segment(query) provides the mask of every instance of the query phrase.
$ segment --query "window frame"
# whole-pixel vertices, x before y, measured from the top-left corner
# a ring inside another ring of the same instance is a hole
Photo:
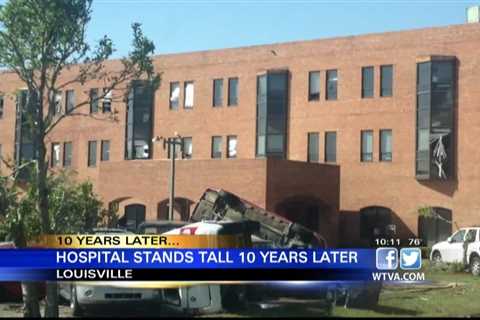
[[[53,168],[58,167],[60,167],[62,162],[61,161],[60,155],[62,151],[61,148],[61,143],[59,142],[52,142],[51,144],[51,148],[50,153],[51,151],[50,158],[51,164],[49,165]],[[58,146],[60,149],[57,161],[53,161],[55,160],[55,146]]]
[[[227,135],[226,142],[226,158],[230,159],[234,159],[237,158],[238,150],[237,151],[238,141],[238,136],[236,135]],[[233,138],[234,139],[236,140],[235,151],[235,155],[232,156],[230,153],[230,142]]]
[[[321,73],[319,70],[315,70],[313,71],[309,71],[308,76],[308,101],[320,101],[321,89]],[[317,88],[318,92],[316,93],[312,93],[312,77],[315,73],[318,77],[318,86]]]
[[[324,162],[327,163],[337,163],[337,131],[326,131],[324,135]],[[327,143],[328,139],[328,135],[331,135],[329,134],[333,134],[335,138],[335,145],[334,143],[335,151],[334,155],[335,159],[333,160],[329,160],[327,155],[331,154],[327,152],[328,148],[328,144]]]
[[[182,137],[182,144],[181,153],[182,159],[192,159],[193,155],[193,138],[190,136],[186,137]],[[186,146],[185,141],[188,140],[189,140],[192,147],[192,152],[189,154],[185,152]]]
[[[170,82],[169,101],[169,110],[178,110],[180,105],[181,88],[180,83],[179,81],[172,81]],[[178,95],[177,99],[173,101],[176,101],[176,103],[174,106],[172,99],[172,95],[174,91],[174,86],[178,87],[179,94]]]
[[[90,140],[92,141],[88,141],[88,146],[87,163],[87,167],[96,167],[97,163],[97,141],[95,140]],[[94,154],[95,155],[93,159],[92,157],[92,150]],[[93,146],[94,146],[94,148],[90,147]]]
[[[5,110],[4,106],[5,102],[4,95],[0,95],[0,119],[3,119],[4,115],[4,110]]]
[[[62,163],[63,167],[71,167],[73,162],[73,143],[70,141],[68,141],[63,143],[63,156]],[[67,145],[71,146],[70,147],[70,157],[67,157]],[[67,159],[69,159],[68,163],[67,160]]]
[[[65,91],[65,112],[66,114],[70,114],[75,108],[75,101],[76,97],[75,96],[75,90],[71,89]],[[68,107],[72,104],[73,104],[72,108]]]
[[[110,140],[101,140],[101,149],[100,160],[101,162],[110,161],[110,148],[111,144]],[[108,147],[106,151],[105,147],[108,146]],[[104,157],[104,155],[107,155],[107,157]]]
[[[183,108],[187,110],[192,109],[194,108],[195,102],[194,104],[195,98],[194,100],[195,92],[195,88],[194,81],[192,80],[187,80],[189,81],[184,81],[184,89],[183,104]],[[187,88],[188,84],[192,84],[192,104],[187,106]]]
[[[91,88],[89,92],[89,97],[90,101],[89,102],[90,108],[90,112],[91,114],[100,112],[99,111],[99,97],[98,99],[99,93],[99,88]],[[94,98],[94,94],[95,92],[95,96]],[[95,110],[94,108],[95,105]]]
[[[211,141],[211,159],[221,159],[222,157],[222,143],[223,137],[221,136],[212,136]],[[218,151],[216,151],[214,150],[215,142],[216,139],[218,139],[219,143]]]
[[[367,162],[365,163],[372,162],[374,161],[373,153],[374,155],[374,147],[373,149],[374,143],[374,134],[373,130],[369,129],[365,129],[367,130],[361,130],[360,157],[361,162]],[[371,151],[370,153],[366,152],[365,153],[363,148],[364,144],[364,134],[367,134],[365,133],[370,133],[372,150]],[[365,155],[370,155],[369,159],[365,157]]]
[[[223,84],[224,80],[223,78],[215,78],[217,79],[213,79],[213,86],[212,103],[212,107],[216,108],[223,107],[223,94],[224,88]],[[217,83],[221,84],[219,90],[217,90]],[[218,97],[217,98],[217,93],[220,96]],[[219,98],[219,101],[216,99]]]
[[[330,69],[325,71],[326,83],[325,85],[326,89],[325,96],[325,100],[330,101],[334,101],[338,100],[338,69]],[[331,83],[335,83],[335,96],[331,95],[331,93],[329,89],[329,84]],[[333,73],[334,71],[336,75],[335,80],[329,80],[329,75]]]
[[[375,94],[374,90],[375,84],[375,67],[373,66],[363,66],[361,70],[361,98],[363,99],[367,99],[374,98]],[[367,72],[371,72],[371,82],[369,85],[367,82],[367,76],[368,76]],[[366,88],[368,84],[370,88]]]
[[[391,129],[380,129],[379,132],[379,161],[382,162],[392,162],[393,160],[393,130]],[[383,140],[383,133],[387,133],[388,131],[390,134],[390,152],[383,152],[382,144]],[[387,154],[390,153],[390,157],[385,158],[384,154]]]
[[[394,76],[394,68],[393,64],[390,64],[386,65],[381,65],[380,68],[380,97],[393,97]],[[384,74],[383,71],[385,68],[389,68],[391,69],[390,80],[390,94],[384,94],[384,91],[385,89],[383,85]]]
[[[318,163],[320,160],[320,154],[319,156],[320,149],[320,145],[319,147],[320,141],[319,136],[319,132],[308,132],[307,135],[307,162],[310,163]],[[315,149],[316,147],[316,153],[312,152],[315,151],[311,149],[313,143],[312,139],[314,138],[312,137],[316,137],[316,144]]]
[[[238,105],[239,97],[239,78],[237,77],[232,77],[228,78],[228,89],[227,106],[229,107],[233,107]],[[236,84],[235,85],[236,90],[235,91],[236,93],[234,102],[232,102],[232,81],[235,81]]]

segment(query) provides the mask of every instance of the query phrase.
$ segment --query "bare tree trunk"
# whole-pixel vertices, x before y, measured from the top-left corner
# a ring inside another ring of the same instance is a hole
[[[34,317],[37,318],[41,317],[39,304],[38,283],[32,282],[22,282],[21,286],[22,290],[23,304],[23,316],[26,318],[30,318]]]

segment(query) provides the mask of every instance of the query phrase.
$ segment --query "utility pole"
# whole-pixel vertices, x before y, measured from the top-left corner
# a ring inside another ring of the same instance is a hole
[[[173,213],[175,196],[175,168],[176,148],[177,144],[179,146],[182,153],[183,153],[183,141],[182,137],[175,132],[175,136],[173,138],[169,138],[157,137],[153,139],[153,142],[157,142],[163,139],[163,149],[167,148],[170,159],[170,163],[169,196],[169,201],[168,220],[173,221],[174,217]]]

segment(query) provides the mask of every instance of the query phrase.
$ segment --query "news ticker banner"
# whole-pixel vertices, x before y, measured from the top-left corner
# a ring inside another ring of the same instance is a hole
[[[397,249],[389,248],[379,253],[379,249],[309,249],[235,248],[235,239],[214,239],[209,236],[144,236],[134,235],[115,237],[117,236],[59,236],[49,239],[40,247],[24,249],[0,249],[0,281],[195,281],[359,281],[372,280],[372,273],[382,270],[394,271],[398,268],[399,256]],[[224,245],[228,248],[218,248],[219,244]],[[212,247],[206,246],[213,243]]]

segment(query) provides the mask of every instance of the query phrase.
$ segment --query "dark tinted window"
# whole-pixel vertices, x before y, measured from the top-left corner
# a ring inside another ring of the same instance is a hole
[[[392,161],[392,130],[380,130],[380,161]]]
[[[384,65],[386,66],[381,66],[381,82],[380,95],[383,97],[388,97],[393,95],[393,66],[391,65]]]
[[[101,145],[101,161],[109,161],[110,159],[110,141],[108,140],[102,140]]]
[[[362,98],[366,98],[373,97],[374,91],[374,67],[363,67],[362,70]]]
[[[63,166],[66,167],[70,167],[72,164],[72,157],[73,149],[72,142],[66,142],[64,143],[63,156]]]
[[[228,105],[230,106],[234,106],[238,104],[238,78],[229,78],[228,87],[229,92],[228,97]]]
[[[310,162],[318,162],[319,160],[319,134],[317,133],[308,133],[308,150],[307,161]]]
[[[96,88],[94,88],[90,90],[90,112],[93,113],[97,113],[98,111],[99,106],[98,95],[98,89]]]
[[[111,112],[111,106],[113,97],[112,96],[112,91],[109,91],[108,88],[104,88],[103,91],[104,96],[103,99],[102,108],[102,112],[105,113]]]
[[[326,89],[326,99],[329,100],[336,100],[337,98],[337,85],[338,79],[337,70],[328,70],[326,73],[327,80]]]
[[[75,94],[74,90],[67,90],[66,93],[66,113],[72,112],[75,107]]]
[[[369,130],[365,130],[361,132],[361,161],[364,162],[368,162],[373,161],[373,131]]]
[[[223,102],[223,79],[215,79],[213,83],[213,105],[214,107],[218,106],[222,106]]]
[[[0,96],[0,119],[3,118],[4,110],[4,97],[2,96]]]
[[[97,142],[95,141],[89,141],[88,144],[88,165],[89,167],[93,167],[96,166],[96,162],[97,156],[96,157],[97,149]]]
[[[214,158],[221,158],[222,156],[222,137],[220,136],[215,136],[211,138],[213,139],[212,140],[211,157]]]
[[[325,135],[325,162],[330,162],[335,163],[336,161],[336,132],[326,132]]]
[[[319,100],[320,96],[320,72],[318,71],[311,71],[313,72],[309,72],[309,90],[308,97],[309,101]]]

